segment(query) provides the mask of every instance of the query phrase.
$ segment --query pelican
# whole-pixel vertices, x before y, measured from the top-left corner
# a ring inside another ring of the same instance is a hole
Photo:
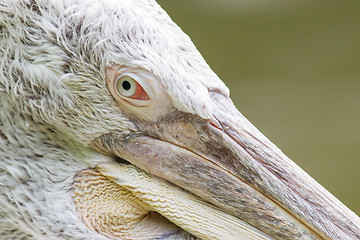
[[[219,239],[360,239],[360,219],[286,156],[251,124],[236,108],[229,97],[229,90],[207,64],[189,38],[154,0],[1,0],[0,5],[0,239]]]

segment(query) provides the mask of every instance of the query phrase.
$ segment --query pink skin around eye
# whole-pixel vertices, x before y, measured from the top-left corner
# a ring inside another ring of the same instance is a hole
[[[150,100],[150,98],[148,95],[139,83],[136,82],[136,91],[133,96],[129,97],[129,98],[133,99],[142,100]],[[115,79],[117,71],[119,70],[120,66],[116,65],[118,66],[114,66],[107,68],[106,75],[106,79],[108,83],[108,86],[110,86],[114,79]],[[126,101],[125,98],[124,100]]]
[[[146,92],[144,90],[139,83],[136,82],[136,92],[130,97],[131,99],[144,100],[148,100],[150,99]]]

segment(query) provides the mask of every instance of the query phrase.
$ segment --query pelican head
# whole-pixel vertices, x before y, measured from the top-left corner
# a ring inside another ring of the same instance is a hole
[[[360,219],[287,157],[263,135],[236,109],[229,96],[229,90],[207,64],[190,39],[170,18],[154,0],[4,0],[0,4],[0,234],[8,239],[191,239],[195,237],[206,239],[360,239]]]

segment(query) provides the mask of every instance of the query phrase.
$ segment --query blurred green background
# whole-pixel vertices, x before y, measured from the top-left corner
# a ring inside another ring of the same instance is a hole
[[[190,36],[197,47],[212,68],[231,90],[231,96],[240,111],[295,162],[357,214],[360,215],[360,153],[360,107],[360,1],[319,0],[315,1],[255,0],[185,0],[178,1],[158,0],[159,4],[165,9],[176,23]]]

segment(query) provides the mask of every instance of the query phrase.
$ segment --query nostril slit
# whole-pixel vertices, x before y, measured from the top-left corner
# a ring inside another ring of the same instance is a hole
[[[221,131],[225,131],[224,130],[221,125],[217,120],[213,119],[212,118],[209,122],[209,124]]]

